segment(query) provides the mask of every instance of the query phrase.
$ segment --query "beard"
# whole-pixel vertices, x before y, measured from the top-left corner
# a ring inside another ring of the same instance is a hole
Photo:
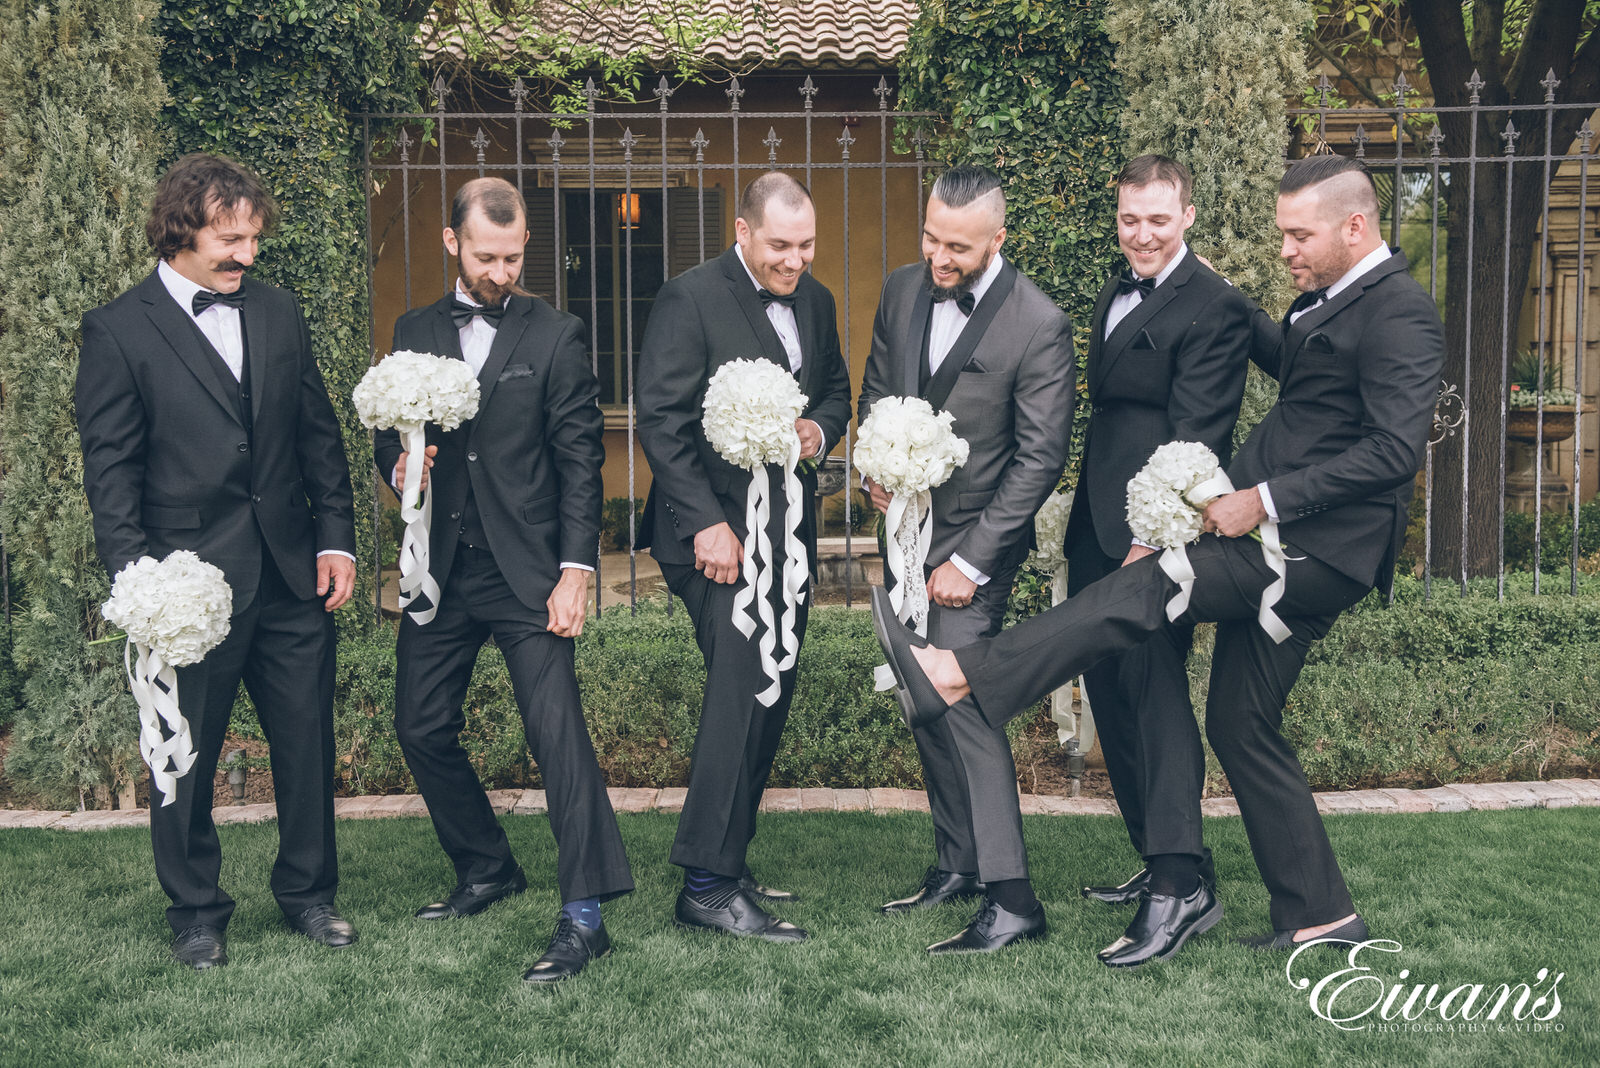
[[[954,300],[970,294],[975,286],[989,268],[993,255],[991,251],[973,271],[962,273],[956,283],[951,286],[939,286],[934,279],[931,260],[924,259],[924,283],[930,294],[942,300]]]
[[[514,284],[502,285],[485,277],[472,280],[463,279],[464,287],[469,295],[481,305],[488,307],[500,306],[515,287]]]

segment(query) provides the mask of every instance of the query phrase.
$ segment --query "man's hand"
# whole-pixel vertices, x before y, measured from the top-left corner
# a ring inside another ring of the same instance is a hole
[[[341,553],[327,553],[317,558],[317,585],[316,592],[318,596],[327,595],[325,610],[331,613],[348,601],[353,591],[355,576],[355,562]]]
[[[949,560],[934,569],[927,581],[927,589],[931,602],[946,607],[962,607],[970,604],[978,586]]]
[[[694,537],[695,563],[696,568],[703,571],[709,580],[724,584],[731,584],[738,580],[743,552],[742,545],[726,521],[699,531]]]
[[[564,568],[558,581],[546,603],[548,618],[546,630],[555,636],[576,638],[581,634],[585,625],[589,572],[579,568]]]
[[[869,477],[864,479],[864,485],[868,492],[872,506],[881,513],[886,513],[892,500],[892,495],[874,480]]]
[[[795,421],[795,428],[800,441],[802,459],[815,457],[819,455],[823,442],[823,435],[819,425],[811,419],[800,418]]]
[[[1231,538],[1243,536],[1268,518],[1257,488],[1253,487],[1232,492],[1214,500],[1203,509],[1203,529]]]
[[[403,451],[399,456],[394,469],[392,479],[392,485],[399,492],[403,491],[405,474],[409,454]],[[429,471],[434,464],[434,459],[438,450],[438,446],[433,445],[425,447],[424,458],[424,464],[420,487],[425,490],[428,486],[429,480]]]
[[[1135,543],[1132,545],[1121,566],[1125,567],[1147,556],[1151,555],[1157,551],[1155,548]]]

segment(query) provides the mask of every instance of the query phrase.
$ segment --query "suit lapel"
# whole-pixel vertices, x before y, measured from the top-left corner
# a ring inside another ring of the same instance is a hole
[[[434,353],[456,359],[465,359],[460,344],[459,330],[455,326],[450,313],[452,296],[448,295],[435,305],[434,332],[435,340]]]
[[[789,366],[788,355],[768,317],[756,289],[735,250],[737,246],[732,246],[720,257],[722,268],[730,290],[757,339],[764,357],[786,370]]]
[[[959,376],[1000,308],[1007,300],[1014,285],[1017,274],[1016,268],[1008,260],[1003,263],[1000,273],[978,304],[941,364],[937,373],[931,377],[925,397],[936,411],[943,407]]]
[[[926,343],[932,304],[931,295],[926,285],[917,281],[914,299],[911,306],[910,321],[905,332],[906,349],[903,364],[903,394],[907,397],[921,396],[920,380],[921,364]]]
[[[221,358],[206,352],[203,336],[190,318],[171,296],[157,274],[153,272],[140,286],[140,297],[145,302],[147,316],[166,340],[180,360],[206,390],[242,427],[243,423],[236,396],[229,396],[211,365],[212,361]]]
[[[1151,319],[1176,297],[1178,288],[1192,277],[1196,264],[1192,253],[1185,253],[1184,258],[1174,269],[1172,275],[1138,303],[1117,325],[1105,342],[1100,363],[1099,380],[1103,380],[1109,369],[1124,353]]]
[[[1101,368],[1105,344],[1104,327],[1111,303],[1117,293],[1117,275],[1113,275],[1103,286],[1097,297],[1091,320],[1091,332],[1087,362],[1087,367],[1091,393],[1098,393],[1103,377]]]
[[[804,277],[797,289],[797,300],[794,309],[802,356],[800,372],[798,377],[802,392],[810,399],[812,395],[811,384],[814,378],[819,355],[819,340],[816,328],[816,307],[811,298]]]
[[[490,350],[479,374],[480,390],[480,411],[487,407],[495,387],[511,353],[519,342],[527,326],[526,314],[530,306],[527,298],[513,295],[495,333]]]
[[[265,367],[266,357],[269,348],[270,326],[265,306],[259,297],[252,299],[247,296],[242,315],[242,325],[244,333],[244,350],[250,373],[250,401],[253,424],[260,414],[263,396],[269,380]],[[251,286],[247,278],[244,285]]]
[[[1307,312],[1286,327],[1283,358],[1279,373],[1279,384],[1287,382],[1294,360],[1306,339],[1320,327],[1356,300],[1366,289],[1391,273],[1407,268],[1404,253],[1394,252],[1389,259],[1356,280],[1333,298]]]

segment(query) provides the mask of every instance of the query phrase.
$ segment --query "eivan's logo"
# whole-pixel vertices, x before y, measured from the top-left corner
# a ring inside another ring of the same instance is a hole
[[[1345,1030],[1359,1030],[1384,1023],[1411,1022],[1433,1014],[1446,1023],[1507,1025],[1550,1021],[1562,1011],[1557,987],[1564,975],[1540,968],[1530,983],[1465,983],[1446,990],[1438,984],[1406,983],[1411,970],[1400,969],[1397,983],[1375,974],[1359,957],[1366,950],[1396,954],[1403,950],[1398,941],[1379,939],[1351,945],[1344,966],[1314,980],[1306,975],[1295,976],[1302,952],[1319,942],[1309,941],[1293,951],[1285,970],[1292,987],[1308,992],[1309,1006],[1316,1015]]]

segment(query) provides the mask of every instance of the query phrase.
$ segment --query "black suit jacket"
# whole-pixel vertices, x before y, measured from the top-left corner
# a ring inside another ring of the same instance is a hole
[[[740,358],[765,358],[787,369],[789,360],[742,263],[733,248],[667,282],[657,296],[644,331],[638,374],[639,434],[653,477],[637,544],[663,563],[693,564],[693,537],[699,532],[724,521],[738,537],[744,539],[746,496],[751,474],[721,458],[705,437],[702,424],[704,394],[711,376],[724,364]],[[842,439],[850,414],[850,385],[837,334],[835,304],[831,292],[807,272],[796,288],[795,315],[803,354],[798,386],[808,399],[803,417],[817,422],[830,449]],[[806,500],[800,534],[814,562],[816,531],[810,500],[816,491],[815,474],[801,475]]]
[[[511,296],[480,374],[479,414],[452,432],[428,424],[427,442],[439,447],[429,485],[433,496],[429,571],[444,589],[459,540],[461,512],[470,486],[492,554],[517,598],[541,621],[563,562],[595,566],[602,506],[603,418],[598,405],[598,386],[585,350],[582,321],[532,296]],[[459,331],[450,317],[453,294],[407,313],[396,322],[393,347],[462,359]],[[380,475],[389,480],[402,448],[397,430],[379,431],[374,452]]]
[[[1172,441],[1195,441],[1206,445],[1227,465],[1251,348],[1251,326],[1257,311],[1253,303],[1188,251],[1168,278],[1121,319],[1109,338],[1105,337],[1106,316],[1117,293],[1120,271],[1103,285],[1094,308],[1087,371],[1092,406],[1066,542],[1093,535],[1104,555],[1121,561],[1133,543],[1126,517],[1126,486],[1158,447]]]
[[[1444,352],[1439,310],[1409,273],[1404,253],[1395,254],[1318,308],[1285,325],[1281,345],[1258,352],[1257,362],[1281,383],[1278,401],[1247,439],[1228,471],[1239,489],[1266,482],[1280,521],[1283,542],[1360,582],[1388,590],[1405,527],[1414,478],[1422,464],[1436,404]]]
[[[954,432],[969,443],[969,459],[932,493],[934,524],[928,564],[939,565],[954,553],[982,573],[994,575],[1021,562],[1032,543],[1034,514],[1059,480],[1066,460],[1075,399],[1075,367],[1070,318],[1007,260],[921,396],[955,416]],[[881,396],[916,396],[931,303],[921,262],[899,268],[885,281],[859,403],[862,420]]]
[[[293,595],[304,600],[316,596],[316,554],[329,548],[354,553],[353,501],[346,457],[336,418],[311,350],[309,332],[294,295],[246,276],[243,322],[251,387],[251,430],[247,431],[236,383],[203,335],[153,271],[144,281],[107,304],[85,313],[75,401],[84,458],[85,489],[93,514],[97,551],[112,576],[131,560],[187,548],[222,569],[233,591],[235,613],[250,605],[256,596],[265,547]]]

